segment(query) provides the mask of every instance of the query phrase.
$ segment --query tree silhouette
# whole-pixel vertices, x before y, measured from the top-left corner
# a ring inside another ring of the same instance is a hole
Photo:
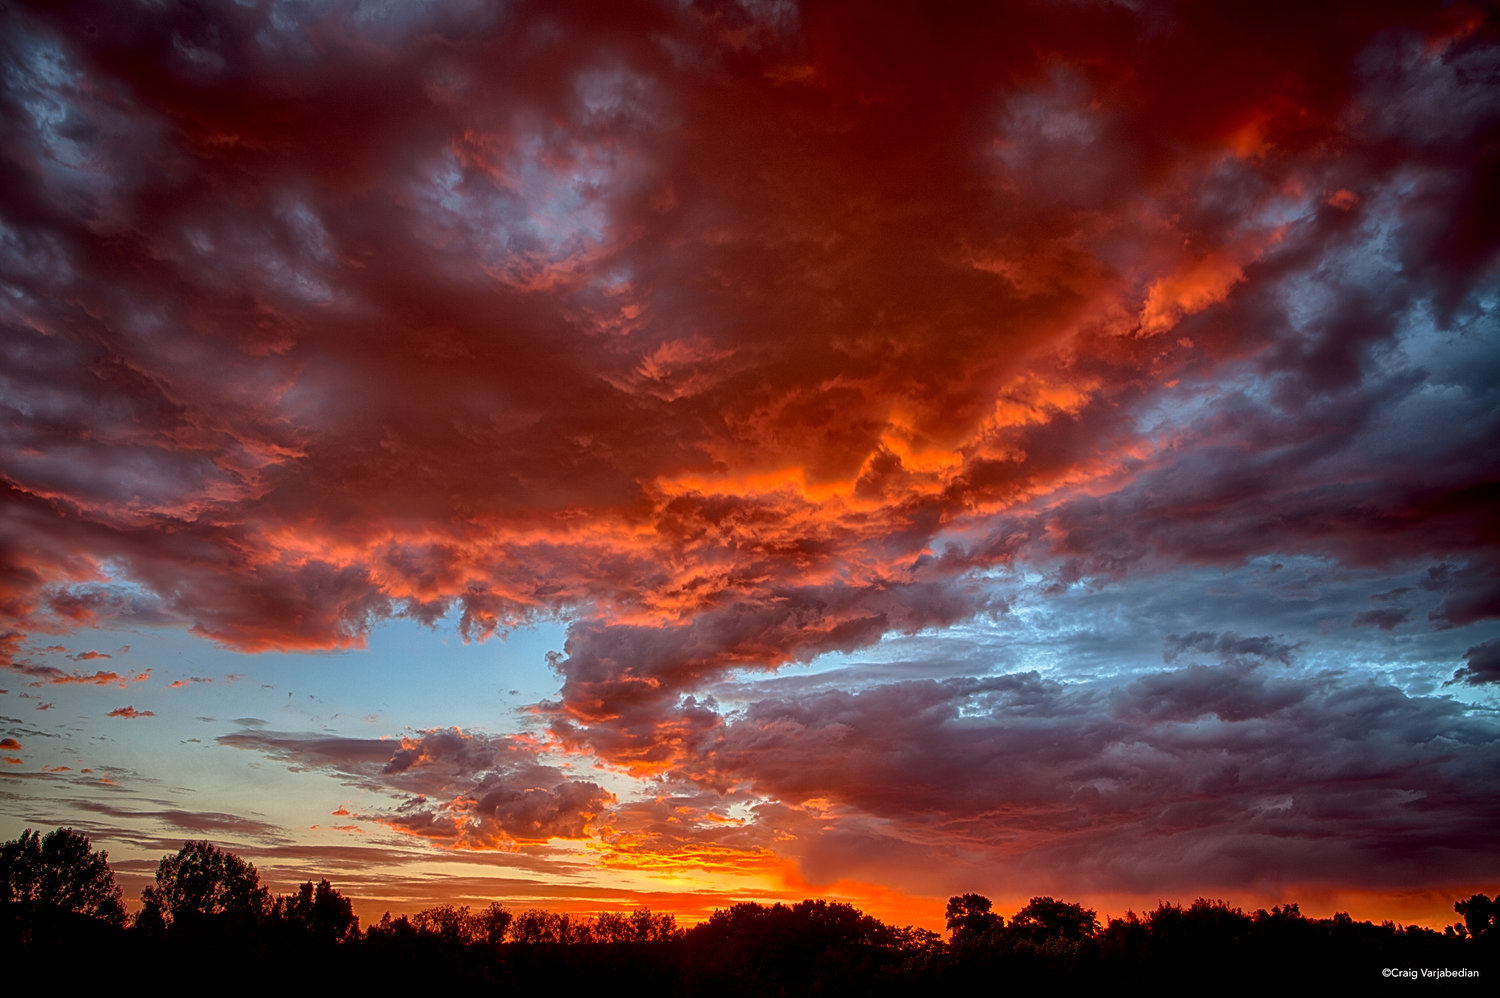
[[[1038,940],[1049,938],[1059,938],[1075,940],[1093,936],[1098,930],[1098,921],[1094,910],[1085,909],[1079,904],[1072,904],[1056,900],[1050,897],[1035,897],[1011,919],[1011,927],[1014,932]]]
[[[0,845],[0,901],[20,904],[34,914],[48,912],[84,915],[118,927],[125,923],[122,893],[107,862],[107,852],[94,852],[86,835],[69,828],[59,828],[46,835],[27,829],[20,838]]]
[[[368,927],[365,937],[367,941],[376,941],[398,945],[408,943],[420,934],[409,918],[404,914],[393,919],[390,912],[386,911],[379,922],[373,923]]]
[[[1495,943],[1497,935],[1496,925],[1500,923],[1500,896],[1493,900],[1483,894],[1476,894],[1465,900],[1455,902],[1454,909],[1464,920],[1463,926],[1467,935],[1477,941]]]
[[[563,913],[552,912],[545,909],[532,909],[519,913],[510,924],[510,933],[513,941],[526,944],[572,944],[593,941],[592,925],[587,920]]]
[[[315,888],[310,880],[302,884],[295,894],[277,898],[274,907],[274,915],[282,922],[297,928],[316,941],[328,943],[339,943],[351,941],[359,936],[359,919],[354,915],[351,901],[334,889],[328,880],[322,879]]]
[[[498,947],[503,944],[514,916],[508,909],[498,902],[492,902],[486,909],[474,916],[477,922],[476,941],[481,942],[493,947]]]
[[[260,885],[258,873],[253,865],[204,841],[186,843],[175,856],[164,856],[159,863],[155,878],[155,886],[146,888],[142,895],[143,907],[137,923],[145,928],[202,927],[218,924],[252,925],[262,920],[270,907],[268,891]]]
[[[476,928],[470,907],[449,904],[429,907],[421,910],[411,917],[411,922],[418,931],[447,943],[465,945],[476,941]]]
[[[1001,928],[1004,923],[1003,918],[993,913],[991,899],[975,893],[967,893],[949,898],[946,908],[946,924],[954,944],[962,945],[976,941],[991,930]]]
[[[694,980],[690,993],[739,995],[867,993],[883,967],[900,962],[902,934],[849,904],[824,900],[805,900],[792,905],[743,902],[719,911],[684,934]]]
[[[594,921],[593,931],[595,940],[602,943],[641,943],[669,941],[680,936],[674,918],[671,914],[656,915],[644,907],[628,913],[614,912],[604,912],[599,914]]]

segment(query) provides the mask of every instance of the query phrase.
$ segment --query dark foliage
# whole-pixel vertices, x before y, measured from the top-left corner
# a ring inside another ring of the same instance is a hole
[[[1095,912],[1079,905],[1055,900],[1050,897],[1035,897],[1012,918],[1010,927],[1013,933],[1037,942],[1053,939],[1075,941],[1092,936],[1098,931],[1098,923]]]
[[[79,916],[97,920],[111,926],[123,926],[126,917],[121,891],[107,862],[107,852],[93,852],[88,837],[70,828],[59,828],[44,836],[28,828],[19,839],[0,844],[0,903],[15,907],[32,921],[58,917]]]
[[[359,919],[353,914],[352,901],[342,896],[326,879],[320,881],[315,888],[310,880],[301,885],[295,894],[277,898],[271,909],[272,918],[318,943],[338,943],[351,941],[359,937]]]
[[[690,983],[693,993],[764,995],[819,993],[850,987],[867,993],[892,976],[901,964],[903,934],[847,904],[808,899],[791,906],[744,903],[719,911],[685,935]]]
[[[1492,900],[1483,894],[1476,894],[1467,899],[1455,903],[1454,909],[1463,919],[1462,924],[1453,926],[1455,930],[1462,929],[1461,934],[1491,947],[1500,945],[1500,896]]]
[[[243,932],[253,930],[269,913],[271,904],[268,890],[260,885],[258,873],[253,865],[204,841],[186,843],[175,856],[164,856],[159,863],[153,887],[146,888],[142,895],[143,907],[136,924],[146,931],[173,929],[198,933],[231,929]]]
[[[1247,913],[1220,900],[1198,899],[1187,907],[1164,903],[1141,916],[1132,912],[1101,927],[1094,912],[1074,903],[1038,896],[1007,920],[977,893],[955,896],[948,903],[949,942],[926,930],[891,927],[847,904],[815,899],[788,905],[737,904],[684,933],[670,916],[641,910],[588,917],[542,910],[514,913],[497,903],[482,909],[445,905],[378,921],[361,934],[351,904],[327,881],[306,881],[292,894],[271,901],[252,865],[207,843],[190,843],[162,861],[135,928],[126,929],[107,901],[119,895],[102,853],[95,855],[79,834],[63,829],[43,838],[32,832],[0,848],[8,900],[0,910],[0,958],[13,968],[69,966],[74,984],[106,986],[124,964],[171,968],[171,990],[221,989],[225,968],[271,968],[301,990],[460,987],[491,993],[520,990],[571,993],[600,988],[670,998],[695,996],[904,995],[956,989],[990,994],[998,983],[1016,993],[1158,990],[1169,979],[1234,990],[1338,988],[1340,992],[1405,987],[1414,980],[1386,972],[1471,971],[1490,981],[1496,976],[1497,901],[1479,893],[1454,904],[1460,920],[1444,931],[1356,921],[1342,913],[1328,919],[1306,919],[1295,904]],[[33,875],[37,856],[72,857],[57,869],[92,871],[85,879],[104,900],[93,907],[60,900],[80,896],[60,888],[15,887],[54,881]]]
[[[986,936],[1004,927],[1004,919],[992,912],[992,901],[981,895],[969,893],[950,898],[946,907],[946,924],[954,945],[961,946],[979,944]]]

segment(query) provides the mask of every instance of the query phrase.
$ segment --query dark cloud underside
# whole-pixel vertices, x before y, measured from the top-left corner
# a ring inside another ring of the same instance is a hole
[[[557,698],[533,705],[552,752],[582,754],[617,774],[660,778],[705,824],[687,837],[527,743],[440,728],[394,742],[242,730],[218,741],[395,797],[368,821],[467,848],[595,838],[642,849],[783,850],[815,881],[862,873],[830,856],[896,856],[919,843],[950,856],[1009,857],[1018,871],[1064,869],[1095,890],[1204,879],[1225,884],[1381,874],[1384,887],[1497,872],[1476,848],[1493,819],[1495,723],[1456,697],[1493,689],[1500,596],[1500,353],[1495,349],[1500,229],[1500,48],[1493,11],[1471,4],[919,4],[586,2],[402,4],[13,4],[0,15],[0,653],[21,682],[125,685],[142,677],[48,665],[49,635],[94,626],[180,628],[244,652],[358,647],[383,619],[453,620],[466,640],[547,619],[567,622]],[[918,655],[899,682],[846,671],[844,686],[786,699],[771,672],[990,623],[1093,592],[1122,606],[1151,592],[1150,631],[1130,638],[1167,668],[1128,659],[1064,681],[1018,667],[998,638],[976,638],[964,668]],[[1210,569],[1247,591],[1234,620],[1160,610],[1169,589],[1186,608]],[[1353,647],[1386,641],[1417,687],[1326,659],[1324,637]],[[1257,598],[1286,616],[1316,603],[1287,635],[1245,610]],[[220,814],[158,808],[149,817],[196,832]],[[1321,572],[1292,592],[1290,563]]]

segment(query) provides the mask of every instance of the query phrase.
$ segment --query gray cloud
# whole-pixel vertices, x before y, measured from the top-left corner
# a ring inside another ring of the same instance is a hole
[[[1493,805],[1500,733],[1489,716],[1442,697],[1411,697],[1393,687],[1330,672],[1301,672],[1243,663],[1214,667],[1193,665],[1127,680],[1057,683],[1028,673],[980,679],[897,683],[758,701],[722,730],[685,774],[712,786],[744,785],[789,803],[823,799],[849,820],[827,819],[832,839],[809,833],[804,838],[826,879],[850,874],[833,859],[834,844],[854,835],[871,858],[885,849],[890,869],[919,842],[954,860],[961,855],[993,857],[996,889],[1050,883],[1076,891],[1104,884],[1135,891],[1332,880],[1374,888],[1426,887],[1498,871],[1483,844],[1498,813]]]
[[[398,794],[406,799],[391,810],[357,817],[419,836],[477,849],[519,842],[541,843],[550,838],[584,838],[592,819],[614,801],[614,796],[594,782],[572,779],[559,768],[541,763],[536,749],[521,739],[461,732],[457,729],[437,729],[398,739],[364,739],[254,730],[219,736],[218,745],[260,752],[295,769],[330,772],[363,789]]]

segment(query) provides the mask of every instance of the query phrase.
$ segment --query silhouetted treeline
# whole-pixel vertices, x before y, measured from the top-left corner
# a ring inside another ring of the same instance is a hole
[[[304,882],[294,893],[274,898],[261,884],[255,866],[206,842],[192,842],[162,860],[137,916],[127,919],[106,857],[70,828],[0,844],[0,955],[10,967],[34,966],[78,984],[118,982],[121,967],[152,967],[154,989],[171,994],[210,988],[240,992],[266,988],[449,986],[610,990],[663,996],[908,995],[939,989],[1114,988],[1128,991],[1230,984],[1234,988],[1328,986],[1362,990],[1425,982],[1460,986],[1494,980],[1500,941],[1500,900],[1478,894],[1454,904],[1460,919],[1441,932],[1420,927],[1304,917],[1295,904],[1249,912],[1206,898],[1100,922],[1092,909],[1040,896],[1007,918],[978,893],[955,896],[947,903],[947,939],[927,930],[887,925],[848,904],[816,899],[789,905],[737,904],[684,931],[671,916],[643,910],[583,916],[540,910],[442,905],[361,927],[350,902],[326,880]]]

